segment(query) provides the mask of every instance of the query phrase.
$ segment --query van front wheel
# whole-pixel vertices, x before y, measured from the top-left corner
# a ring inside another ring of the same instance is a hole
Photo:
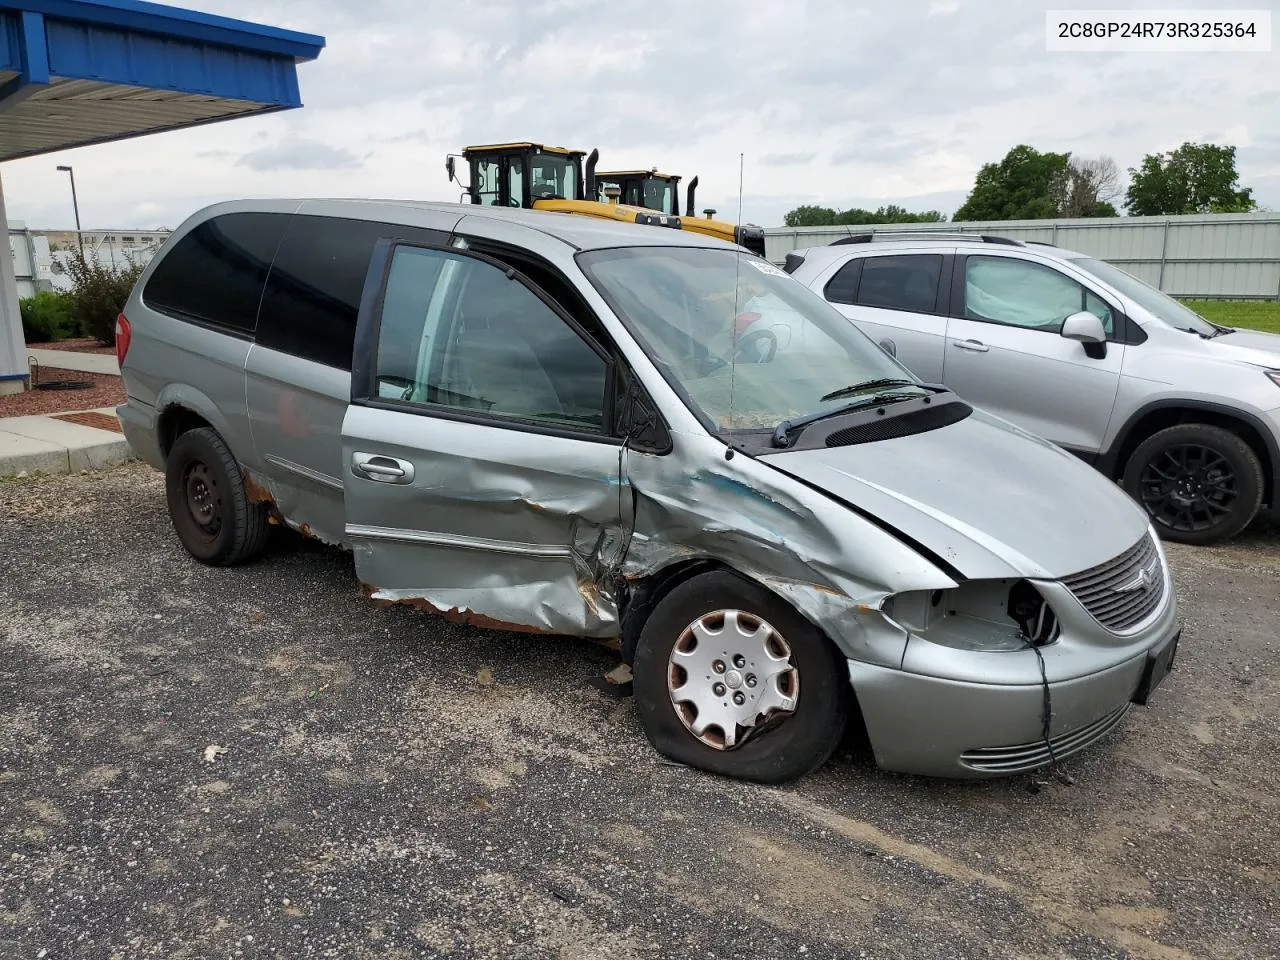
[[[174,443],[166,460],[166,500],[172,523],[182,544],[195,559],[213,566],[235,565],[256,558],[264,549],[269,531],[267,504],[249,502],[237,462],[223,439],[213,429],[205,427],[183,432]]]
[[[843,660],[822,633],[779,598],[733,573],[713,572],[697,576],[673,589],[657,606],[641,632],[633,664],[635,699],[640,721],[653,747],[673,760],[719,774],[765,783],[786,782],[813,772],[829,758],[843,736],[849,712],[848,677]]]

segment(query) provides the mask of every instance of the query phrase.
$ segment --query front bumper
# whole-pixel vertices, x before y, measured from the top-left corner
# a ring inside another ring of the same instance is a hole
[[[1043,738],[1044,686],[1039,679],[1039,662],[1033,649],[999,653],[946,650],[912,636],[902,668],[848,660],[849,675],[878,765],[889,771],[950,778],[986,778],[1032,770],[1051,761]],[[1054,757],[1061,759],[1089,746],[1116,726],[1130,709],[1147,665],[1148,653],[1161,649],[1178,635],[1176,604],[1171,597],[1141,633],[1114,649],[1111,659],[1097,660],[1098,648],[1080,642],[1069,631],[1058,641],[1040,649],[1047,663],[1051,718],[1049,732]],[[1097,667],[1082,673],[1070,667],[1092,660]]]
[[[849,660],[849,670],[878,765],[892,772],[965,779],[1000,776],[1036,768],[1050,761],[1042,740],[1044,693],[1041,685],[1004,685],[972,683],[919,675]],[[1144,670],[1145,654],[1098,673],[1049,685],[1052,710],[1050,737],[1059,760],[1085,747],[1109,731],[1124,716]]]

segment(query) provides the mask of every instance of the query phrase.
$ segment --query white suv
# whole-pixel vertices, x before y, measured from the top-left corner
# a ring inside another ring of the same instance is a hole
[[[1280,507],[1280,336],[1217,326],[1138,279],[1105,262],[1048,245],[974,234],[862,234],[787,254],[785,270],[824,297],[923,380],[944,383],[966,399],[1077,454],[1120,483],[1148,512],[1162,537],[1201,544],[1237,534],[1265,506]]]

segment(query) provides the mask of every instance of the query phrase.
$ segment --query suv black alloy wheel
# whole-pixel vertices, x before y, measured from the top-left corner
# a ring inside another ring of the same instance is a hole
[[[1258,456],[1240,436],[1220,427],[1188,422],[1161,430],[1140,444],[1126,464],[1123,480],[1124,489],[1143,506],[1163,539],[1201,545],[1236,535],[1250,523],[1261,505],[1265,477]]]

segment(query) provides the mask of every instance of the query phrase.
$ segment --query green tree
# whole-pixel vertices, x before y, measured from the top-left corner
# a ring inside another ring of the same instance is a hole
[[[945,222],[945,216],[937,211],[910,212],[901,206],[890,204],[879,207],[875,212],[857,207],[839,211],[828,207],[814,206],[800,206],[785,215],[784,224],[789,227],[927,222]]]
[[[784,225],[788,227],[827,226],[834,224],[837,213],[833,208],[809,205],[803,205],[788,212],[784,218]]]
[[[983,165],[965,202],[956,212],[953,221],[1040,219],[1058,216],[1069,178],[1069,153],[1043,153],[1027,145],[1019,145],[1012,148],[1000,162]]]
[[[1128,213],[1137,216],[1171,215],[1213,212],[1246,212],[1257,208],[1250,188],[1240,188],[1235,163],[1236,147],[1227,145],[1187,143],[1170,152],[1146,155],[1138,169],[1129,169],[1131,180],[1125,203]]]

